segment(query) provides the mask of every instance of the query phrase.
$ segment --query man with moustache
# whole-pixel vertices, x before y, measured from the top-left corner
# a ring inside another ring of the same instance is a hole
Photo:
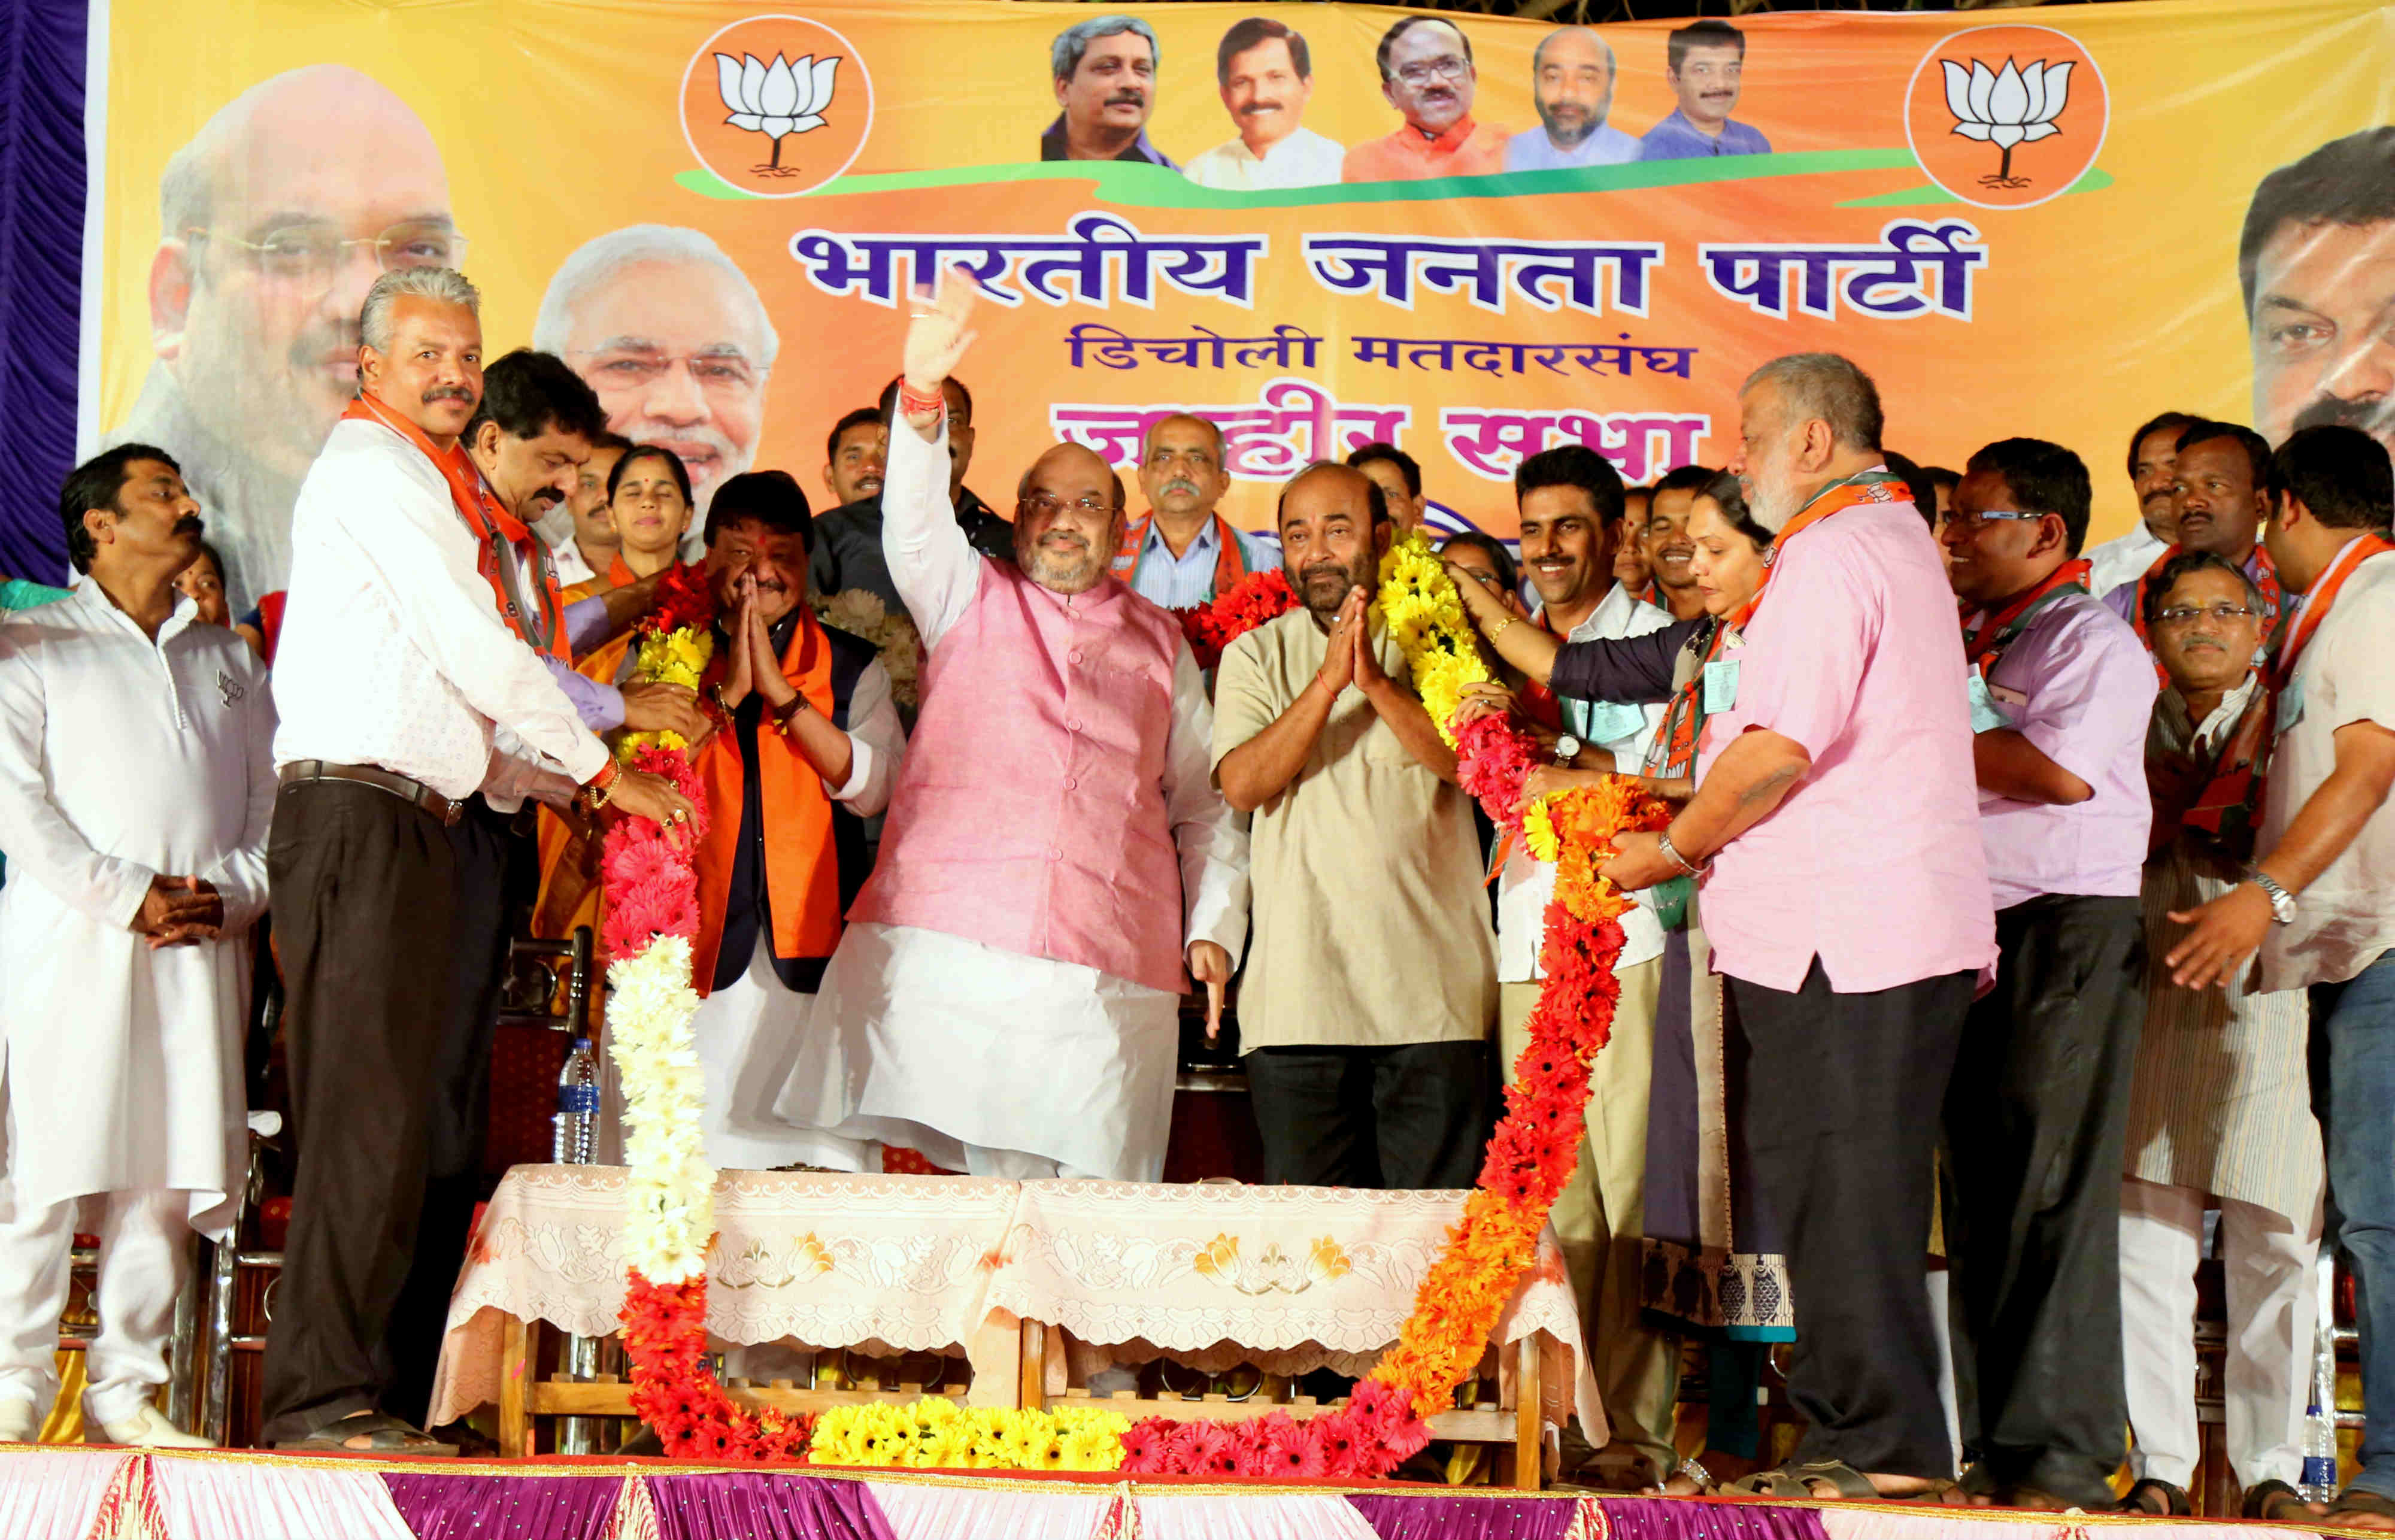
[[[549,548],[562,585],[569,587],[590,580],[610,571],[621,547],[607,494],[607,481],[616,461],[632,446],[629,439],[604,429],[589,441],[589,453],[577,472],[575,488],[561,506],[565,518]],[[553,527],[562,522],[552,513],[544,523]]]
[[[877,595],[891,615],[907,615],[907,604],[886,557],[883,491],[879,486],[858,499],[814,519],[810,579],[814,591],[828,595],[857,588]],[[947,498],[956,521],[975,551],[995,561],[1013,562],[1016,551],[1014,527],[964,485],[975,444],[973,394],[959,379],[948,378],[942,382],[949,470]],[[880,393],[877,415],[885,431],[881,439],[885,484],[889,448],[888,427],[893,421],[902,380],[893,378]]]
[[[1646,603],[1667,610],[1674,621],[1695,620],[1704,614],[1703,600],[1690,566],[1696,549],[1687,531],[1696,498],[1717,472],[1701,466],[1682,466],[1664,475],[1652,490],[1641,537],[1652,584],[1641,596]]]
[[[2267,540],[2277,569],[2301,596],[2270,668],[2276,728],[2254,860],[2241,883],[2200,907],[2169,915],[2190,928],[2166,956],[2174,984],[2197,990],[2225,984],[2257,955],[2261,989],[2306,989],[2309,997],[2311,1098],[2326,1139],[2329,1200],[2355,1280],[2365,1414],[2361,1472],[2318,1520],[2323,1526],[2395,1529],[2395,673],[2387,667],[2387,639],[2395,633],[2395,544],[2386,538],[2395,484],[2385,446],[2354,428],[2333,425],[2297,430],[2272,458]]]
[[[973,279],[952,270],[935,299],[920,292],[907,334],[885,490],[887,564],[928,650],[916,725],[887,816],[880,856],[823,977],[811,1030],[776,1108],[783,1121],[849,1138],[893,1141],[977,1175],[1160,1179],[1177,1060],[1179,1004],[1192,975],[1206,987],[1215,1018],[1247,922],[1246,837],[1206,774],[1211,719],[1202,676],[1174,620],[1107,574],[1124,517],[1120,480],[1087,447],[1061,443],[1037,458],[1018,485],[1015,564],[982,557],[957,525],[944,492],[946,404],[941,387],[970,346]]]
[[[75,1230],[99,1235],[99,1329],[90,1345],[84,1399],[91,1427],[109,1443],[155,1447],[205,1446],[167,1421],[152,1401],[168,1377],[167,1350],[193,1229],[227,1244],[247,1170],[242,1038],[252,964],[246,931],[267,908],[266,839],[273,803],[272,708],[263,667],[228,627],[203,624],[174,579],[201,551],[200,510],[165,450],[129,444],[101,453],[68,476],[59,504],[77,585],[66,598],[0,622],[0,812],[13,878],[0,894],[0,1036],[8,1064],[0,1109],[8,1134],[0,1187],[0,1440],[33,1443],[60,1385],[55,1364]]]
[[[1476,71],[1468,36],[1452,21],[1416,14],[1395,22],[1383,35],[1375,53],[1383,96],[1405,120],[1389,137],[1351,147],[1344,158],[1342,179],[1349,183],[1491,174],[1503,170],[1509,129],[1476,123],[1470,114],[1476,90]]]
[[[1787,1256],[1806,1346],[1791,1366],[1789,1393],[1809,1425],[1791,1467],[1755,1478],[1750,1489],[1772,1494],[1859,1497],[1921,1494],[1952,1474],[1952,1454],[1938,1387],[1938,1348],[1923,1272],[1938,1111],[1976,977],[1996,958],[1987,866],[1978,826],[1969,715],[1953,599],[1925,523],[1882,460],[1879,393],[1865,372],[1837,354],[1783,356],[1756,370],[1740,392],[1740,449],[1733,461],[1759,522],[1778,531],[1774,559],[1747,621],[1742,655],[1716,676],[1693,795],[1664,833],[1622,835],[1604,874],[1634,891],[1678,875],[1702,878],[1706,924],[1727,992],[1726,1041],[1753,1084],[1805,1085],[1812,1094],[1756,1103],[1749,1126],[1760,1201],[1789,1216]]]
[[[888,423],[878,406],[866,406],[853,409],[838,419],[827,439],[827,461],[822,472],[822,480],[837,509],[878,495],[883,486],[888,449]]]
[[[1746,43],[1743,33],[1727,22],[1705,18],[1673,31],[1667,38],[1667,78],[1678,101],[1674,112],[1654,126],[1642,139],[1640,159],[1647,161],[1770,153],[1770,143],[1757,129],[1731,119],[1740,96]]]
[[[1542,126],[1513,136],[1507,144],[1503,169],[1509,172],[1548,170],[1625,164],[1640,159],[1640,140],[1608,122],[1615,87],[1616,60],[1611,46],[1592,29],[1576,25],[1553,32],[1540,43],[1532,58],[1534,102]]]
[[[684,559],[695,559],[700,547],[697,532],[717,485],[752,466],[780,340],[753,284],[709,236],[694,229],[650,224],[623,228],[591,239],[568,257],[549,281],[533,325],[532,347],[562,357],[596,390],[608,416],[608,428],[638,444],[668,447],[683,461],[693,485],[693,531],[683,541]]]
[[[2146,574],[2177,538],[2177,440],[2203,418],[2185,413],[2166,410],[2146,422],[2132,434],[2126,466],[2140,510],[2140,523],[2130,531],[2086,551],[2091,569],[2089,591],[2099,598]]]
[[[2008,1507],[2100,1507],[2110,1503],[2124,1417],[2118,1255],[2121,1165],[2146,979],[2140,887],[2150,821],[2143,748],[2158,684],[2135,631],[2087,592],[2083,544],[2093,498],[2084,463],[2059,445],[2015,437],[1985,445],[1967,461],[1944,533],[1952,591],[1962,601],[1980,819],[2000,951],[1994,986],[1971,1005],[1945,1107],[1947,1164],[1956,1201],[1944,1211],[1945,1238],[1977,1373],[1958,1377],[1978,1404],[1965,1418],[1969,1488]]]
[[[1148,22],[1123,15],[1107,15],[1077,23],[1058,34],[1052,44],[1052,82],[1060,114],[1039,138],[1040,161],[1106,160],[1145,163],[1173,170],[1179,168],[1149,141],[1144,129],[1152,110],[1161,49]]]
[[[1649,901],[1623,914],[1624,947],[1614,972],[1621,987],[1611,1040],[1594,1066],[1580,1160],[1552,1215],[1582,1310],[1592,1368],[1617,1440],[1645,1461],[1652,1482],[1667,1478],[1678,1465],[1672,1442],[1679,1343],[1647,1325],[1640,1305],[1647,1102],[1663,949],[1663,930]],[[1627,538],[1620,477],[1608,459],[1577,444],[1526,458],[1515,475],[1522,561],[1541,601],[1529,622],[1566,642],[1628,639],[1662,629],[1673,617],[1613,580],[1613,551]],[[1555,763],[1534,770],[1534,790],[1543,793],[1592,783],[1616,769],[1634,775],[1663,716],[1663,707],[1558,697],[1542,684],[1522,690],[1520,707]],[[1544,977],[1539,957],[1556,870],[1516,841],[1500,871],[1497,925],[1501,1069],[1510,1081]]]
[[[1170,610],[1202,606],[1250,573],[1270,564],[1269,551],[1214,511],[1230,485],[1220,429],[1207,419],[1184,413],[1155,423],[1145,435],[1138,478],[1151,512],[1128,524],[1113,563],[1113,575],[1144,597]]]
[[[2206,551],[2177,555],[2149,590],[2149,631],[2166,680],[2149,728],[2146,753],[2154,819],[2144,886],[2147,1001],[2131,1095],[2119,1245],[2126,1404],[2135,1437],[2129,1502],[2157,1512],[2180,1511],[2203,1454],[2195,1402],[2197,1273],[2206,1243],[2205,1210],[2216,1206],[2228,1329],[2222,1385],[2225,1453],[2255,1518],[2300,1517],[2254,1503],[2256,1489],[2275,1480],[2289,1498],[2302,1473],[2301,1427],[2310,1378],[2316,1309],[2312,1270],[2322,1232],[2323,1175],[2321,1132],[2309,1105],[2306,1066],[2307,1001],[2299,989],[2263,992],[2232,976],[2222,989],[2189,989],[2173,982],[2164,957],[2183,929],[2170,920],[2245,883],[2260,816],[2270,740],[2272,693],[2254,661],[2261,646],[2260,594],[2237,565]]]
[[[466,243],[456,228],[443,159],[419,117],[378,81],[348,66],[318,63],[284,73],[255,86],[218,111],[167,163],[160,181],[161,236],[147,285],[156,360],[132,409],[102,443],[148,442],[176,455],[225,555],[236,611],[287,584],[293,501],[301,480],[356,388],[356,316],[367,286],[385,270],[461,264]]]
[[[2240,233],[2239,272],[2253,359],[2253,412],[2258,431],[2274,445],[2304,426],[2339,424],[2360,428],[2385,445],[2395,445],[2395,346],[2384,320],[2395,301],[2395,126],[2381,126],[2335,139],[2266,176],[2255,190]]]
[[[1239,1002],[1241,1042],[1268,1182],[1362,1188],[1449,1188],[1472,1186],[1489,1126],[1486,1042],[1496,1005],[1492,936],[1471,802],[1455,785],[1455,758],[1404,679],[1403,654],[1377,619],[1369,591],[1392,532],[1380,486],[1354,468],[1317,462],[1285,485],[1277,512],[1286,574],[1303,604],[1233,642],[1217,671],[1213,772],[1231,807],[1251,815],[1256,900],[1254,944]]]
[[[2187,550],[2208,551],[2239,564],[2263,595],[2265,649],[2274,646],[2287,604],[2269,548],[2258,540],[2269,506],[2269,447],[2258,433],[2238,424],[2203,420],[2181,431],[2176,445],[2173,486],[2177,515],[2177,539],[2137,581],[2115,588],[2103,601],[2130,622],[2151,649],[2144,615],[2150,587],[2170,557]]]
[[[493,495],[459,438],[480,406],[483,376],[478,293],[453,269],[388,272],[369,289],[359,318],[361,394],[336,426],[302,488],[294,517],[294,570],[276,674],[278,795],[269,848],[299,1156],[280,1299],[266,1354],[265,1438],[277,1445],[329,1452],[455,1453],[381,1408],[402,1368],[386,1338],[414,1268],[453,1281],[456,1252],[418,1239],[419,1218],[447,1177],[470,1168],[480,1126],[470,1115],[484,1079],[471,1000],[487,983],[490,940],[472,922],[496,906],[480,879],[499,869],[494,819],[535,790],[658,820],[677,843],[691,807],[667,781],[618,767],[544,664],[566,652],[566,625],[534,541]]]
[[[1313,86],[1310,55],[1304,37],[1278,20],[1252,16],[1227,28],[1218,46],[1218,88],[1237,131],[1236,138],[1195,156],[1184,171],[1192,183],[1217,189],[1241,191],[1307,187],[1339,182],[1344,150],[1339,143],[1303,126],[1300,121]]]
[[[1382,489],[1388,518],[1395,526],[1394,535],[1398,538],[1421,526],[1428,511],[1420,464],[1413,457],[1391,444],[1377,442],[1356,448],[1347,456],[1345,464],[1358,470]]]

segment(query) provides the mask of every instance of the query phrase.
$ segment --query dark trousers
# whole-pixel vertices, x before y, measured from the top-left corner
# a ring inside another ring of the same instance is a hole
[[[2140,899],[2046,895],[1996,914],[2000,956],[1996,987],[1970,1007],[1944,1109],[1953,1203],[1945,1212],[1944,1232],[1958,1307],[1957,1355],[1973,1362],[1977,1416],[1965,1418],[1981,1482],[1993,1489],[2030,1487],[2091,1508],[2111,1500],[2109,1479],[2121,1461],[2126,1425],[2119,1288],[2119,1201],[2130,1091],[2145,1008],[2145,946]]]
[[[1484,1041],[1418,1043],[1391,1048],[1272,1047],[1250,1051],[1243,1060],[1263,1148],[1264,1181],[1277,1184],[1401,1189],[1462,1188],[1475,1185],[1490,1129],[1488,1049]]]
[[[496,888],[497,836],[483,808],[452,827],[376,788],[337,781],[288,787],[279,794],[268,853],[286,989],[286,1046],[298,1155],[291,1222],[265,1364],[266,1440],[295,1440],[353,1412],[380,1408],[401,1368],[429,1385],[437,1331],[420,1363],[395,1364],[389,1334],[417,1263],[442,1272],[437,1290],[444,1301],[463,1249],[463,1224],[441,1220],[455,1239],[422,1232],[431,1179],[470,1175],[479,1160],[489,1045],[487,1009],[477,1033],[462,1025],[460,1001],[496,970],[496,921],[483,930],[460,894]]]
[[[1837,1460],[1861,1471],[1927,1478],[1952,1476],[1952,1454],[1938,1387],[1938,1342],[1928,1306],[1924,1261],[1930,1229],[1938,1111],[1975,979],[1965,971],[1867,993],[1834,993],[1817,959],[1799,989],[1792,993],[1727,977],[1724,1031],[1727,1076],[1751,1087],[1750,1141],[1758,1201],[1782,1219],[1797,1331],[1788,1378],[1790,1398],[1809,1424],[1796,1457],[1806,1461]]]

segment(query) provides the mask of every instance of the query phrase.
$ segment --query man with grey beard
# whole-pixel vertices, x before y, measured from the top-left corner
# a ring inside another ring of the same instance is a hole
[[[1179,1002],[1194,974],[1218,1012],[1247,918],[1246,837],[1207,773],[1211,718],[1201,674],[1174,619],[1108,575],[1124,521],[1121,481],[1086,446],[1059,443],[1036,459],[1017,487],[1012,564],[977,553],[949,502],[948,409],[942,387],[972,343],[973,279],[952,271],[936,299],[919,293],[896,395],[882,504],[886,567],[927,648],[918,721],[890,803],[880,856],[820,981],[814,1020],[774,1110],[781,1121],[843,1139],[896,1142],[973,1175],[1159,1180],[1177,1064]]]
[[[1740,392],[1740,448],[1731,461],[1759,521],[1779,534],[1740,649],[1708,666],[1705,687],[1714,710],[1699,749],[1698,790],[1662,834],[1623,835],[1603,874],[1630,890],[1705,873],[1705,921],[1726,986],[1725,1048],[1755,1085],[1805,1087],[1803,1094],[1759,1100],[1748,1121],[1760,1203],[1790,1218],[1786,1250],[1805,1347],[1792,1365],[1789,1392],[1809,1425],[1793,1466],[1751,1479],[1752,1491],[1772,1495],[1869,1498],[1921,1494],[1954,1475],[1938,1383],[1938,1346],[1922,1266],[1939,1109],[1975,979],[1997,956],[1987,864],[1978,821],[1971,711],[1954,605],[1938,553],[1906,486],[1884,464],[1880,399],[1871,378],[1846,358],[1819,353],[1785,356],[1757,369]]]

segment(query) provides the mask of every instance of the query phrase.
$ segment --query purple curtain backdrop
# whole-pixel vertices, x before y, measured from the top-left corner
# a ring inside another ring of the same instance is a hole
[[[458,1475],[388,1473],[383,1477],[400,1516],[421,1540],[601,1540],[623,1488],[617,1476],[506,1476],[462,1473]]]
[[[649,1477],[649,1488],[656,1512],[660,1540],[710,1540],[735,1535],[745,1540],[893,1540],[889,1526],[866,1481],[760,1471]]]
[[[73,463],[78,374],[79,289],[86,171],[83,123],[87,0],[7,0],[0,6],[0,574],[57,583],[66,569],[63,534],[55,511],[55,493]]]

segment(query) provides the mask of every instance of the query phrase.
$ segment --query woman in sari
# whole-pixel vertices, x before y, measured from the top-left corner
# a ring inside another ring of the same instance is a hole
[[[1663,1490],[1699,1493],[1763,1465],[1755,1410],[1766,1345],[1793,1339],[1794,1325],[1778,1223],[1756,1204],[1741,1127],[1748,1086],[1723,1031],[1724,989],[1712,970],[1693,883],[1683,878],[1655,892],[1667,940],[1647,1116],[1644,1304],[1687,1331],[1710,1334],[1708,1448],[1700,1459],[1685,1461]],[[1695,754],[1709,707],[1706,665],[1735,657],[1742,646],[1740,627],[1762,579],[1772,536],[1752,520],[1735,478],[1724,473],[1699,492],[1689,516],[1694,574],[1706,613],[1633,640],[1561,643],[1534,626],[1499,626],[1500,599],[1465,575],[1457,579],[1467,607],[1508,664],[1561,696],[1630,703],[1668,702],[1670,709],[1641,769],[1650,790],[1677,802],[1692,794]],[[1542,765],[1531,771],[1525,789],[1535,796],[1594,783],[1604,773]],[[1475,686],[1466,711],[1492,709],[1511,697],[1499,686]]]

